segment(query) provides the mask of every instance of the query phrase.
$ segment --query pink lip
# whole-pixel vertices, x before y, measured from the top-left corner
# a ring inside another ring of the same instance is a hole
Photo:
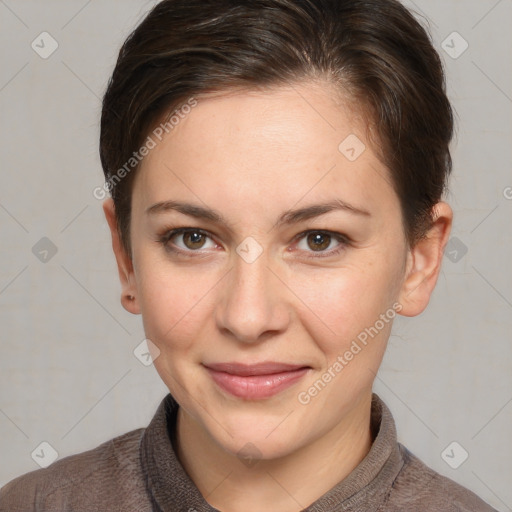
[[[252,365],[246,365],[238,363],[212,363],[205,366],[215,383],[223,390],[237,397],[249,400],[269,398],[294,384],[304,376],[310,368],[306,366],[269,362],[264,362]]]

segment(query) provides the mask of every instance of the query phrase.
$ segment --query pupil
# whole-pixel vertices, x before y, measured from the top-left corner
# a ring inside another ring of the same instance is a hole
[[[320,234],[322,233],[315,233],[317,234],[313,234],[309,235],[308,240],[308,241],[313,243],[312,247],[310,244],[310,248],[311,248],[315,251],[322,250],[328,247],[330,242],[330,235]]]
[[[197,232],[189,232],[185,238],[185,240],[190,239],[190,245],[192,245],[191,249],[192,248],[196,248],[199,244],[199,247],[203,245],[204,244],[200,242],[204,242],[202,234]]]

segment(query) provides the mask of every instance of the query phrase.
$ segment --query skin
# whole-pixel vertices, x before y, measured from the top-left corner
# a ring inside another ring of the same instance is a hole
[[[402,315],[415,316],[425,309],[435,285],[452,221],[452,211],[446,203],[437,203],[435,220],[427,236],[410,248],[404,235],[399,199],[391,186],[390,175],[365,138],[366,129],[360,118],[328,84],[314,82],[265,90],[237,91],[198,98],[198,106],[145,157],[134,183],[130,232],[132,253],[128,254],[119,239],[112,200],[106,200],[103,207],[109,224],[122,287],[122,303],[129,312],[142,315],[146,335],[160,351],[153,364],[180,406],[174,443],[183,466],[208,502],[222,511],[298,511],[309,505],[349,474],[367,454],[371,446],[370,413],[372,386],[390,335],[391,321],[307,404],[298,402],[298,393],[306,391],[348,350],[352,341],[397,302]],[[304,365],[310,368],[301,380],[273,397],[256,400],[237,398],[218,388],[202,364],[233,361],[245,363],[273,361]],[[368,214],[339,209],[292,224],[276,224],[284,211],[340,200]],[[193,217],[171,209],[148,214],[149,207],[165,201],[178,201],[216,210],[229,224]],[[309,229],[340,233],[349,239],[345,244],[328,237],[320,255],[315,244],[300,234]],[[367,147],[352,163],[337,148],[349,134],[355,134]],[[211,235],[195,246],[189,237],[180,235],[162,242],[161,234],[179,227],[202,229]],[[235,250],[248,236],[256,240],[263,253],[249,264]],[[249,467],[237,454],[242,449],[253,450],[257,462]],[[165,247],[182,248],[179,254]]]

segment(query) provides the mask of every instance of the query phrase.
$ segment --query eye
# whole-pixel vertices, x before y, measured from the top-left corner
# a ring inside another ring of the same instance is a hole
[[[178,252],[178,251],[187,252],[197,252],[202,249],[211,249],[215,248],[217,244],[212,239],[208,233],[198,228],[178,228],[167,231],[164,235],[160,237],[160,242],[164,245],[167,250]]]
[[[204,252],[218,247],[218,245],[209,233],[201,229],[197,228],[188,227],[182,228],[169,229],[159,236],[158,240],[164,247],[167,251],[188,256],[196,256],[205,255]],[[349,242],[348,238],[340,233],[317,230],[310,230],[297,235],[296,240],[299,240],[295,247],[300,251],[306,253],[306,257],[325,257],[332,256],[339,253],[347,246]]]
[[[308,255],[308,257],[315,257],[330,256],[339,253],[348,244],[348,240],[343,234],[324,231],[308,231],[298,235],[299,241],[297,245],[297,249],[309,253],[318,253]]]

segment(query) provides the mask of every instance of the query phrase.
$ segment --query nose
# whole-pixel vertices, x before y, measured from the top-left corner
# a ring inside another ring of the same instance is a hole
[[[286,287],[269,266],[266,258],[262,256],[250,264],[240,257],[235,257],[234,268],[226,275],[228,279],[216,307],[216,321],[219,328],[223,333],[242,343],[257,343],[283,332],[287,329],[290,319],[290,313],[289,306],[286,301]]]

